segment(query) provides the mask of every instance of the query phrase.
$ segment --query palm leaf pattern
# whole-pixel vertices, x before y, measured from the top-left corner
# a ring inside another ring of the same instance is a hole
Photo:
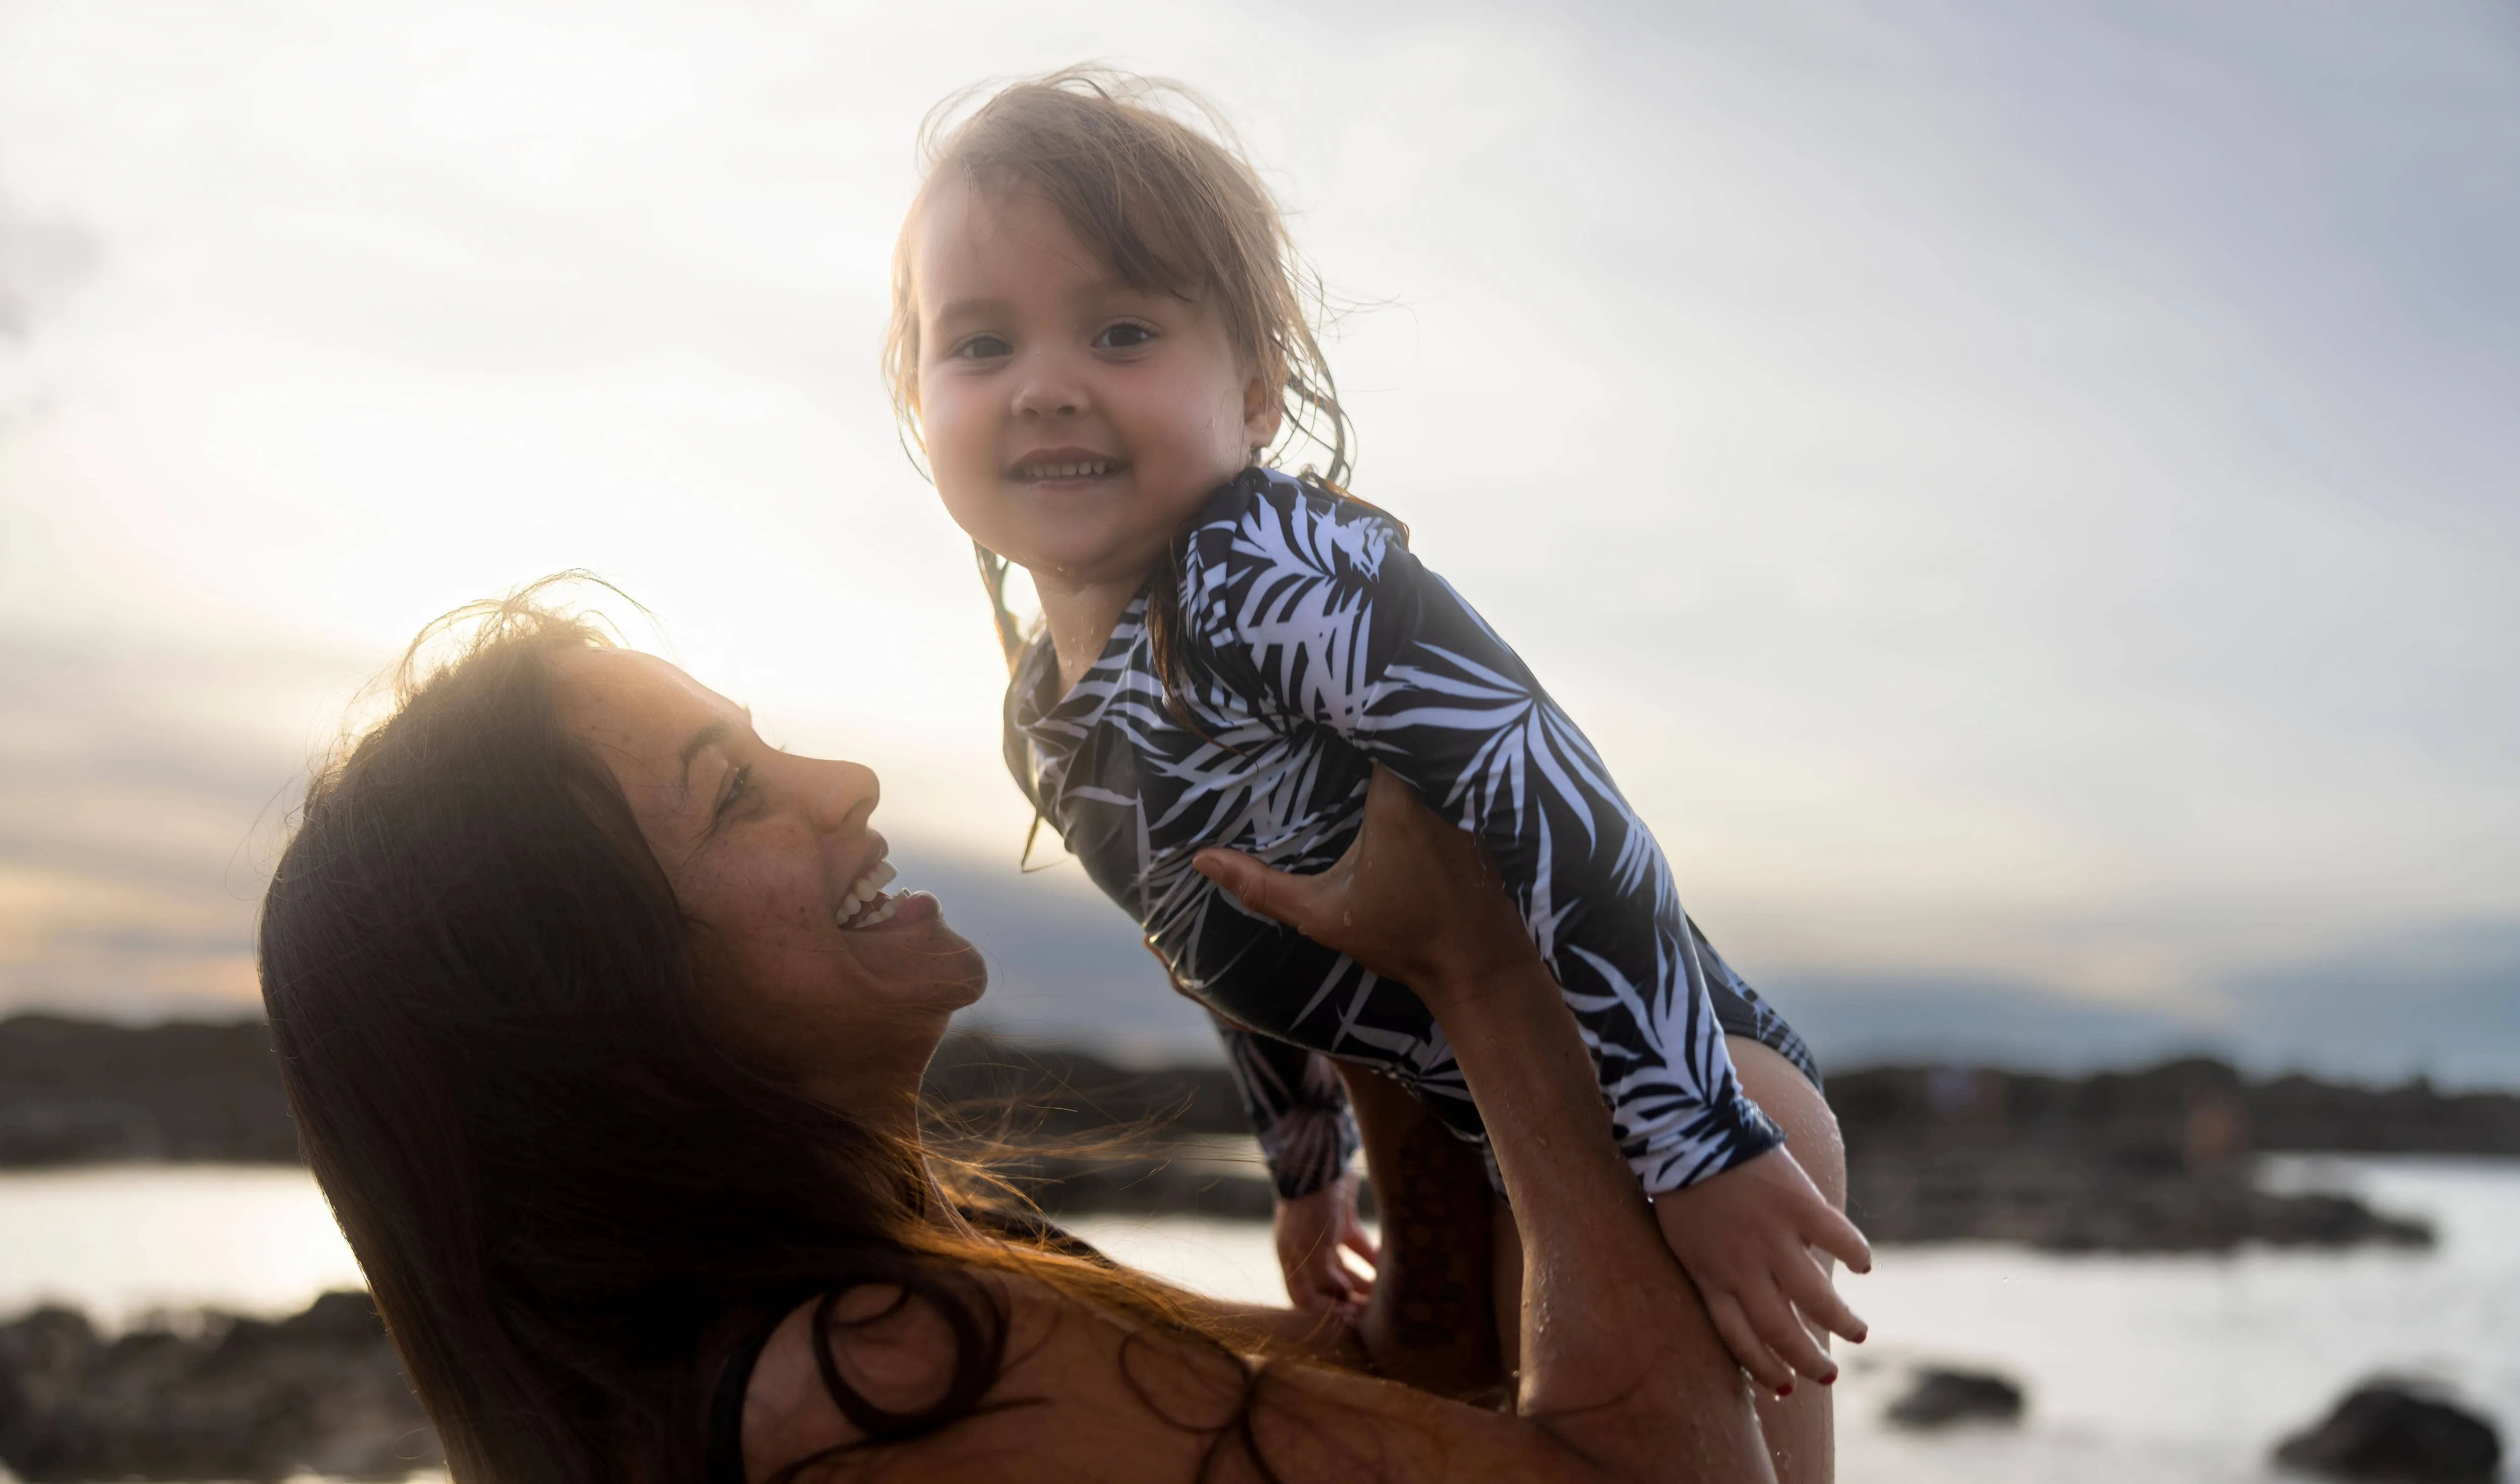
[[[1008,693],[1009,766],[1105,893],[1138,921],[1179,988],[1214,1013],[1282,1194],[1302,1194],[1344,1166],[1356,1144],[1336,1082],[1312,1053],[1362,1062],[1398,1076],[1462,1137],[1483,1143],[1479,1116],[1439,1028],[1409,989],[1243,909],[1190,867],[1195,849],[1224,844],[1294,873],[1326,869],[1355,836],[1374,762],[1385,764],[1489,849],[1579,1023],[1626,1158],[1650,1192],[1688,1186],[1781,1144],[1781,1135],[1739,1090],[1723,1036],[1753,1034],[1817,1077],[1807,1047],[1720,958],[1682,910],[1666,860],[1586,739],[1498,634],[1441,578],[1421,565],[1380,515],[1271,471],[1252,470],[1217,493],[1191,529],[1180,597],[1192,681],[1179,697],[1195,727],[1168,709],[1145,631],[1143,598],[1129,607],[1098,661],[1064,697],[1047,643],[1027,652]]]

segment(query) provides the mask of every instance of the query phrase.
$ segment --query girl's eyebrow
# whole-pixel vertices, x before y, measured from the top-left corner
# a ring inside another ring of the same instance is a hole
[[[1116,277],[1105,277],[1077,286],[1067,292],[1065,296],[1072,303],[1093,303],[1123,297],[1142,301],[1156,297],[1155,292]],[[1015,311],[1009,300],[991,297],[973,297],[947,302],[936,311],[935,320],[940,325],[972,319],[983,320],[1011,315]]]
[[[1006,300],[992,298],[971,298],[949,302],[937,311],[936,318],[940,322],[973,318],[987,318],[1008,313],[1011,307]]]

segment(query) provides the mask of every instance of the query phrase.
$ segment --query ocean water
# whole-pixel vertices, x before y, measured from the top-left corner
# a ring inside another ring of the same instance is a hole
[[[1851,1484],[2041,1480],[2064,1484],[2217,1484],[2272,1477],[2263,1462],[2276,1437],[2318,1417],[2352,1381],[2379,1372],[2434,1379],[2494,1418],[2509,1439],[2520,1425],[2520,1162],[2421,1159],[2285,1160],[2268,1170],[2274,1183],[2354,1190],[2385,1208],[2430,1217],[2443,1238],[2432,1250],[2316,1253],[2247,1250],[2226,1257],[2062,1257],[1989,1246],[1884,1249],[1873,1276],[1843,1281],[1874,1338],[1848,1350],[1840,1387],[1841,1478]],[[311,1180],[296,1170],[190,1166],[0,1174],[0,1315],[48,1299],[73,1301],[112,1324],[202,1304],[280,1314],[359,1277]],[[1266,1301],[1282,1296],[1265,1228],[1192,1218],[1096,1217],[1074,1223],[1078,1234],[1119,1258],[1221,1296]],[[1878,1416],[1916,1365],[1933,1361],[1998,1369],[2026,1385],[2031,1403],[2023,1425],[1912,1437],[1882,1427]]]

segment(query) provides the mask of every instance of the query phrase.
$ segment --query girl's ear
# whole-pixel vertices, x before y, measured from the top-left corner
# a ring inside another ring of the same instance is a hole
[[[1284,412],[1282,389],[1263,376],[1255,375],[1246,382],[1243,391],[1243,409],[1245,420],[1245,444],[1255,455],[1276,439],[1283,424]]]

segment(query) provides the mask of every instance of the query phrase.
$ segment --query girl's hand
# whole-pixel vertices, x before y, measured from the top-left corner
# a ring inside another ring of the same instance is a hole
[[[1792,1156],[1779,1147],[1697,1185],[1654,1196],[1653,1211],[1668,1246],[1694,1282],[1718,1332],[1735,1358],[1757,1382],[1780,1395],[1790,1392],[1796,1372],[1824,1385],[1835,1381],[1839,1370],[1812,1331],[1822,1328],[1860,1344],[1868,1328],[1837,1294],[1815,1251],[1835,1257],[1860,1274],[1871,1271],[1870,1249],[1859,1230],[1823,1197]]]
[[[1536,959],[1536,952],[1498,875],[1473,837],[1428,809],[1397,775],[1376,764],[1358,836],[1336,863],[1317,876],[1296,876],[1273,870],[1244,854],[1214,847],[1197,852],[1192,865],[1253,912],[1284,923],[1374,971],[1407,984],[1441,1017],[1446,1004],[1508,977],[1495,970]]]
[[[1360,1315],[1373,1288],[1373,1276],[1359,1272],[1342,1257],[1342,1250],[1355,1254],[1371,1269],[1378,1261],[1378,1249],[1357,1216],[1355,1175],[1348,1172],[1307,1195],[1277,1200],[1273,1236],[1292,1307],[1300,1312],[1335,1314],[1352,1320]]]

